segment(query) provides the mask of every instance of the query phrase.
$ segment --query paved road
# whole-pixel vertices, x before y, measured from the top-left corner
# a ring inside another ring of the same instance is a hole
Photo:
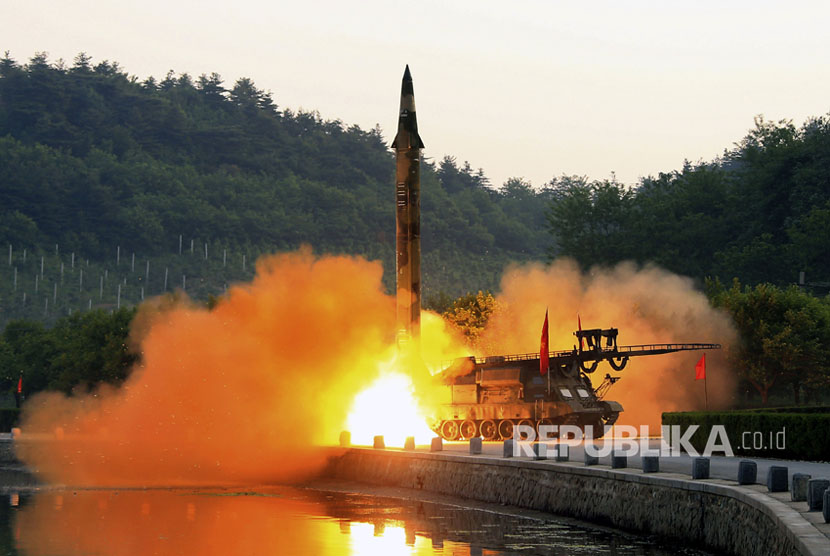
[[[805,473],[810,475],[814,478],[830,478],[830,463],[822,463],[759,458],[712,456],[710,460],[710,477],[736,481],[739,461],[748,459],[756,462],[758,470],[756,483],[765,485],[767,472],[771,465],[787,466],[790,477],[794,473]],[[692,458],[687,454],[676,456],[668,456],[660,457],[660,471],[691,475]],[[569,441],[570,461],[575,462],[584,462],[584,442]],[[456,452],[460,454],[469,454],[469,442],[444,442],[444,450],[448,452]],[[490,456],[501,456],[503,452],[503,444],[499,442],[484,442],[483,447],[483,454]],[[628,467],[642,469],[642,462],[640,456],[629,456],[628,461]],[[650,449],[658,449],[660,445],[660,439],[651,438],[647,441]],[[611,465],[611,456],[599,457],[601,465]],[[418,450],[429,450],[429,446],[418,446]],[[601,447],[601,442],[596,445]]]

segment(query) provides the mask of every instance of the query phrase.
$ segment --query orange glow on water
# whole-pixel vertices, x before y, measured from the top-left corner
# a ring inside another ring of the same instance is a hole
[[[167,555],[248,556],[252,554],[300,554],[369,556],[454,554],[470,555],[469,543],[438,539],[443,549],[436,550],[435,541],[416,533],[420,525],[395,519],[386,519],[373,513],[367,523],[360,504],[353,506],[341,500],[330,502],[331,497],[282,488],[254,492],[157,490],[141,491],[109,491],[83,490],[61,494],[61,507],[56,505],[56,495],[48,492],[39,493],[14,513],[15,546],[21,552],[30,556],[107,554],[112,556]]]

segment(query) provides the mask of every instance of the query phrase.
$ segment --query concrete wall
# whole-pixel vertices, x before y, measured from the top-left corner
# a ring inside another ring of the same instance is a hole
[[[759,556],[799,554],[825,554],[830,541],[786,505],[751,489],[731,486],[725,481],[693,481],[671,474],[645,474],[637,470],[612,470],[607,467],[586,467],[579,463],[560,463],[428,453],[352,448],[341,455],[332,457],[325,473],[330,477],[379,485],[409,488],[554,513],[634,532],[657,535],[684,544],[734,554]]]

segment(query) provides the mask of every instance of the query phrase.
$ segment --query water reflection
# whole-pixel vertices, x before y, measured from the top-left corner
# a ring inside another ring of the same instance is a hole
[[[678,553],[653,547],[644,539],[626,537],[559,521],[531,519],[426,502],[287,488],[271,488],[248,492],[225,490],[110,490],[48,491],[30,495],[11,494],[0,515],[8,524],[0,524],[0,540],[8,543],[6,553],[35,556],[56,555],[218,555],[287,554],[397,556],[425,555],[588,554],[628,554],[661,555]]]

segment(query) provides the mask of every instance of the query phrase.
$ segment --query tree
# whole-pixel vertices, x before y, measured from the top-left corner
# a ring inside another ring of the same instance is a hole
[[[739,282],[735,281],[729,291],[710,281],[712,303],[730,312],[740,336],[740,343],[736,352],[732,354],[733,364],[740,375],[756,388],[766,406],[770,390],[780,383],[789,384],[792,389],[794,403],[800,403],[800,392],[806,384],[813,387],[826,385],[830,376],[830,352],[830,302],[812,296],[794,286],[782,290],[771,284],[763,284],[742,289]]]
[[[562,255],[573,257],[584,266],[595,264],[612,264],[625,259],[631,250],[626,234],[630,223],[633,193],[614,179],[590,182],[585,177],[564,176],[549,183],[553,197],[547,217],[550,232],[554,237],[557,247],[550,254],[552,258]]]
[[[441,315],[454,328],[460,331],[471,345],[475,344],[485,327],[489,318],[498,308],[495,298],[490,292],[480,291],[476,294],[468,294],[455,300],[446,312]]]

